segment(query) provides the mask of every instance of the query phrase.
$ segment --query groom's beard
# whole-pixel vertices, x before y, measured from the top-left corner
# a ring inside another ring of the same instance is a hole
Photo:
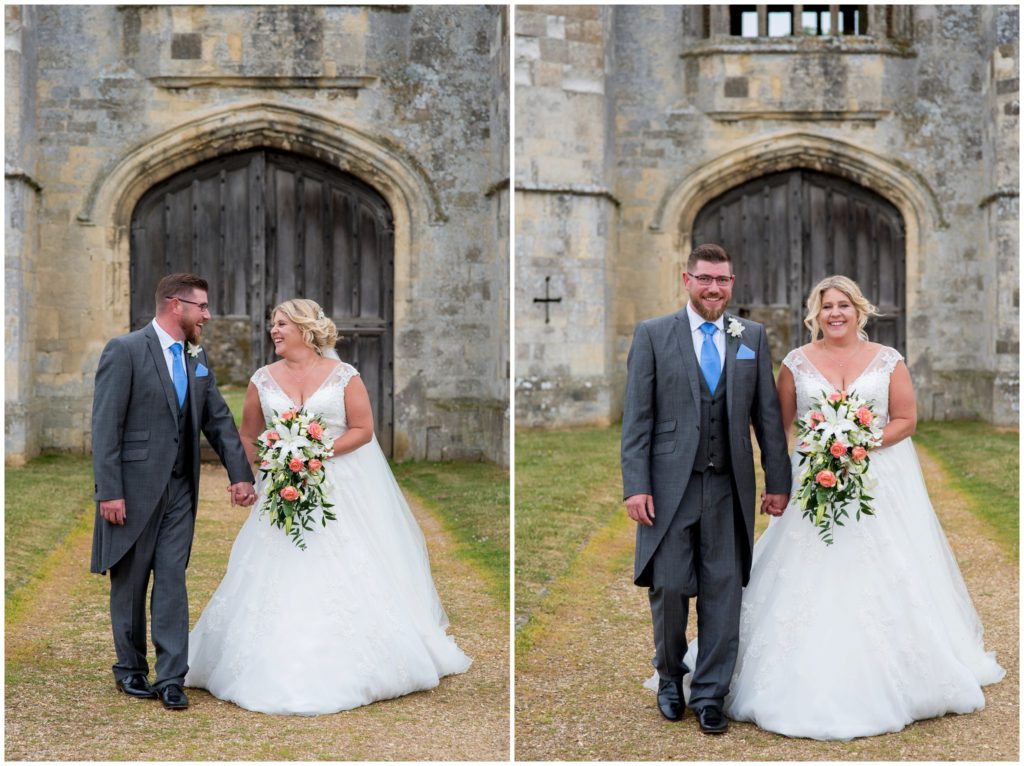
[[[191,344],[196,346],[200,345],[201,328],[196,324],[194,324],[189,327],[183,327],[186,340]]]
[[[719,305],[714,307],[705,305],[702,299],[693,295],[691,298],[691,304],[698,315],[707,321],[714,322],[718,320],[724,313],[728,304],[728,300],[723,300]]]

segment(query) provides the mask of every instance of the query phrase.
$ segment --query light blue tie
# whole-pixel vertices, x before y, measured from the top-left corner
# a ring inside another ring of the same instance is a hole
[[[171,345],[170,349],[174,358],[172,366],[173,370],[173,382],[178,397],[179,409],[183,407],[187,389],[187,376],[182,355],[182,343],[175,343]]]
[[[699,327],[704,334],[704,338],[701,350],[700,365],[706,381],[711,392],[714,393],[721,375],[721,362],[718,350],[714,341],[714,335],[717,329],[714,323],[706,322]]]

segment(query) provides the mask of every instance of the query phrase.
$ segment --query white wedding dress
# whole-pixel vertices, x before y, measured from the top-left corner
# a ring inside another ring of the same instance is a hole
[[[260,515],[258,500],[234,542],[226,574],[190,634],[187,686],[204,688],[217,697],[258,712],[309,715],[335,712],[437,686],[442,676],[466,671],[471,661],[445,632],[448,622],[432,581],[424,538],[375,439],[357,450],[325,461],[335,520],[304,534],[307,550],[300,550],[284,532]],[[345,385],[358,373],[348,364],[340,363],[305,404],[306,410],[323,416],[329,437],[336,438],[346,430]],[[267,423],[276,412],[295,407],[264,366],[252,376]]]
[[[1000,681],[1005,672],[984,648],[981,625],[953,555],[931,505],[918,460],[910,438],[872,453],[868,472],[878,483],[871,491],[875,516],[849,520],[834,532],[834,544],[826,547],[814,526],[793,501],[781,517],[773,519],[754,547],[751,577],[742,599],[738,658],[724,712],[730,718],[788,736],[836,741],[897,731],[916,720],[983,709],[985,702],[981,686]],[[888,392],[891,373],[902,357],[894,349],[882,347],[872,362],[848,389],[873,402],[881,426],[888,422]],[[812,397],[835,390],[798,348],[783,360],[795,378],[798,418],[810,409]],[[691,642],[685,662],[692,669],[699,641]],[[794,488],[800,475],[799,456],[793,453]],[[688,675],[683,683],[688,696]]]

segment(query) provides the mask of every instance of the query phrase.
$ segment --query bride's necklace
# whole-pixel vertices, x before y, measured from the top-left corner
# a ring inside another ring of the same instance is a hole
[[[285,362],[285,367],[295,383],[301,388],[310,373],[318,364],[319,359],[315,359],[311,364],[307,365],[305,371],[301,375],[297,372]]]
[[[822,346],[825,352],[842,368],[854,357],[861,351],[859,344],[855,347],[853,351],[845,356],[841,356],[830,350],[827,344],[823,342]]]

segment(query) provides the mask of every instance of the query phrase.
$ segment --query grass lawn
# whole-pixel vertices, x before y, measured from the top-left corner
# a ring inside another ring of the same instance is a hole
[[[974,514],[989,522],[998,540],[1015,559],[1019,559],[1019,434],[1016,429],[996,428],[986,423],[974,421],[952,422],[919,422],[913,440],[917,446],[923,446],[947,472],[953,485],[970,497]]]
[[[92,466],[91,458],[84,456],[58,455],[43,455],[21,468],[5,468],[5,614],[8,620],[17,612],[20,593],[25,586],[41,575],[45,559],[85,515],[94,513]]]
[[[412,494],[441,519],[445,527],[456,539],[459,557],[479,565],[486,573],[491,593],[505,605],[509,597],[509,560],[510,552],[509,471],[489,462],[442,462],[408,461],[391,465],[403,490]]]
[[[548,430],[516,429],[516,625],[524,625],[534,607],[543,599],[548,584],[566,573],[579,552],[593,533],[607,524],[616,513],[623,513],[619,459],[620,427],[592,428]]]

